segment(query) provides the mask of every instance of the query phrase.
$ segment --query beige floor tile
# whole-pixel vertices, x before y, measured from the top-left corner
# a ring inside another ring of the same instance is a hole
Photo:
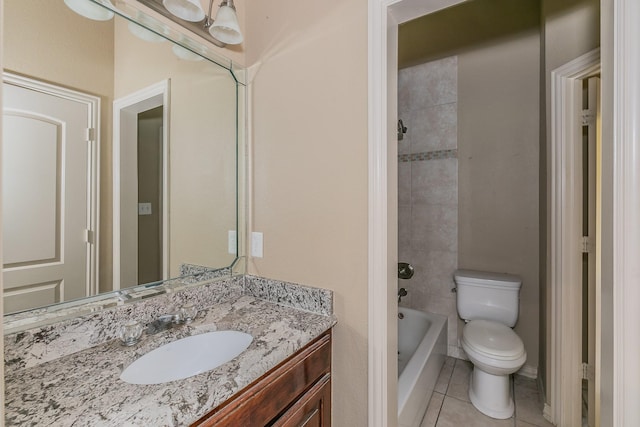
[[[455,359],[451,357],[447,357],[443,366],[440,373],[435,386],[434,391],[438,393],[445,394],[447,393],[447,390],[455,364]]]
[[[520,420],[516,420],[516,422],[515,426],[518,427],[538,427],[533,424],[531,424],[527,422]]]
[[[516,419],[532,424],[538,427],[553,427],[542,415],[543,408],[539,398],[536,380],[516,375],[514,380],[515,382],[515,402],[516,408],[515,413]]]
[[[444,399],[444,395],[440,393],[434,392],[431,398],[424,418],[422,422],[420,427],[435,427]]]
[[[469,402],[462,401],[446,395],[435,427],[513,427],[514,419],[497,420],[489,417],[481,413]]]
[[[470,376],[473,368],[472,362],[456,359],[453,371],[446,394],[448,396],[454,397],[460,400],[469,401],[468,393]]]

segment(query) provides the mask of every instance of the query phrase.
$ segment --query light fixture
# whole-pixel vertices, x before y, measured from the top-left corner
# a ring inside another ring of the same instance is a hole
[[[239,44],[244,40],[240,30],[233,0],[222,0],[219,11],[214,21],[212,18],[213,0],[209,0],[209,14],[205,13],[201,5],[201,0],[136,0],[154,11],[175,22],[213,44],[219,47],[224,47],[228,44]],[[224,35],[216,28],[222,27]]]
[[[71,10],[84,17],[92,20],[101,21],[106,21],[111,20],[114,16],[114,12],[89,0],[64,0],[64,2]],[[104,1],[111,6],[113,6],[109,0]]]
[[[148,42],[157,43],[165,42],[167,39],[162,35],[168,35],[167,27],[152,19],[148,16],[138,11],[135,17],[135,21],[128,21],[128,28],[131,33],[140,39]]]
[[[128,27],[129,31],[135,36],[142,40],[147,42],[158,43],[165,42],[166,40],[165,38],[140,25],[132,21],[128,21]]]
[[[191,22],[199,22],[205,19],[205,14],[202,8],[199,0],[163,0],[164,7],[172,14],[181,19]]]
[[[224,43],[233,45],[242,43],[243,37],[239,27],[239,25],[233,0],[223,0],[218,11],[214,21],[210,21],[211,11],[211,3],[210,6],[209,17],[204,25],[209,27],[209,33],[215,38]]]
[[[152,4],[160,0],[138,0],[166,16],[167,10],[171,15],[188,22],[182,23],[185,27],[211,41],[217,46],[223,47],[228,44],[241,44],[243,39],[242,34],[236,13],[236,8],[232,0],[222,0],[216,16],[215,20],[211,17],[213,10],[213,2],[216,0],[209,0],[209,14],[205,13],[199,0],[161,0],[165,10],[160,10]],[[207,30],[211,37],[205,37]]]

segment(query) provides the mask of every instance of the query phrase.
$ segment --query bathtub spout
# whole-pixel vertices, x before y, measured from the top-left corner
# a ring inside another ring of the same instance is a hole
[[[400,288],[398,291],[398,303],[402,302],[401,301],[401,298],[407,296],[407,290],[404,288]]]

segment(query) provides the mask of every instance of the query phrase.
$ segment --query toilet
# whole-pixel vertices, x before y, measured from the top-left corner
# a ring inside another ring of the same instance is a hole
[[[457,308],[460,318],[466,322],[462,332],[461,346],[474,366],[470,381],[469,394],[470,401],[479,411],[492,418],[501,419],[511,418],[514,411],[513,397],[511,397],[509,375],[519,370],[526,362],[526,352],[521,338],[512,330],[518,320],[519,292],[522,281],[518,276],[470,270],[457,270],[454,274]]]

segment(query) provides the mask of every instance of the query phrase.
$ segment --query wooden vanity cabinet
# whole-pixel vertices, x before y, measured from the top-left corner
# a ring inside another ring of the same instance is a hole
[[[331,423],[331,330],[323,334],[241,391],[237,395],[197,421],[192,426],[242,427],[329,427]]]

